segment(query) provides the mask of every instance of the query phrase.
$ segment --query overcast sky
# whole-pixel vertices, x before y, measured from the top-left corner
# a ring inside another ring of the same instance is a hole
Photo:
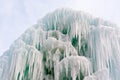
[[[10,44],[12,44],[14,40],[15,40],[29,27],[36,23],[37,21],[38,20],[49,12],[51,12],[58,8],[64,8],[62,7],[71,8],[77,10],[83,10],[81,11],[87,12],[95,16],[102,18],[106,20],[108,20],[117,24],[120,25],[120,0],[0,0],[0,54],[1,54],[9,48]]]

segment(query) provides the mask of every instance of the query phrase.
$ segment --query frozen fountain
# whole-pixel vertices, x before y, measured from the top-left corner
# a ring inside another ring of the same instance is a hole
[[[34,25],[23,33],[10,47],[0,58],[0,80],[119,80],[120,78],[119,73],[120,75],[120,43],[119,28],[114,24],[92,16],[83,12],[79,11],[75,11],[70,9],[59,9],[51,13],[47,14],[46,16],[39,20],[37,24]]]

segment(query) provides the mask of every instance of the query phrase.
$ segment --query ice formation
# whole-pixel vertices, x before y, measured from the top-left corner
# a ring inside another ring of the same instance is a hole
[[[120,78],[119,73],[120,75],[120,42],[119,29],[116,25],[98,18],[96,18],[86,13],[80,11],[76,11],[69,9],[59,9],[51,13],[47,14],[46,16],[39,20],[37,24],[25,31],[10,47],[0,58],[0,80],[119,80]]]

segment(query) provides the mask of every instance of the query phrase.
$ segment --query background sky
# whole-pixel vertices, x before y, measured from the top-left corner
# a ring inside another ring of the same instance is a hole
[[[9,48],[9,47],[13,42],[15,40],[29,27],[30,27],[34,24],[41,18],[49,12],[51,12],[58,8],[63,8],[63,7],[67,8],[71,8],[75,10],[81,10],[88,13],[92,14],[94,16],[102,18],[105,20],[108,20],[117,24],[118,25],[120,25],[120,0],[0,0],[0,55]]]

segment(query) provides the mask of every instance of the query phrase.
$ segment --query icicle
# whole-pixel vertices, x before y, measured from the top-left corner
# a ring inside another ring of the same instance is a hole
[[[76,80],[77,77],[82,77],[80,78],[87,76],[88,74],[89,76],[92,70],[91,69],[91,64],[89,60],[82,56],[72,56],[64,58],[61,62],[57,64],[59,67],[59,71],[59,76],[54,75],[57,77],[58,77],[61,76],[61,78],[60,79],[56,78],[59,80],[64,78],[63,77],[65,76],[67,78],[68,77],[72,77],[72,80]],[[62,73],[66,73],[64,76],[62,76],[60,74],[64,74]],[[78,75],[80,74],[83,76]],[[70,72],[65,72],[68,71]],[[58,71],[57,69],[56,71]]]

